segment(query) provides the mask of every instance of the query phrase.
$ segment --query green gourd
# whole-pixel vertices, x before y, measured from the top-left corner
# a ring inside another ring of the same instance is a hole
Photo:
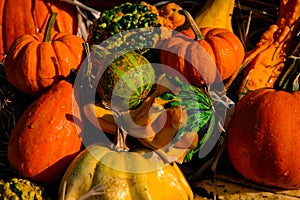
[[[126,110],[131,109],[137,107],[150,92],[155,81],[155,72],[152,66],[146,58],[140,54],[133,51],[121,55],[112,62],[104,71],[100,78],[99,82],[97,86],[97,92],[102,100],[103,100],[108,104],[112,104],[117,107],[121,110]]]

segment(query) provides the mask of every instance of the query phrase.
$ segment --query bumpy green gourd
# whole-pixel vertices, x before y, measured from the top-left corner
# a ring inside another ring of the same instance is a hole
[[[89,29],[88,43],[92,45],[96,44],[97,45],[101,43],[105,48],[110,49],[127,48],[136,49],[136,45],[139,45],[139,48],[143,48],[143,46],[148,46],[149,42],[153,42],[153,32],[146,28],[153,27],[161,27],[159,20],[157,8],[144,2],[135,4],[127,3],[117,6],[110,10],[107,10],[101,13],[100,17],[95,20]],[[123,33],[129,30],[136,29],[139,28],[145,28],[147,30],[139,29],[137,34],[129,34]],[[119,33],[118,37],[111,38],[110,37]],[[102,42],[109,38],[111,41]]]
[[[124,54],[120,56],[111,63],[105,70],[101,77],[97,87],[97,91],[100,96],[100,98],[110,105],[113,105],[121,110],[126,110],[131,109],[137,107],[150,92],[155,81],[155,72],[152,66],[146,58],[140,54],[133,51]]]
[[[6,181],[0,180],[0,199],[7,200],[12,200],[10,199],[17,200],[46,200],[46,197],[44,196],[44,192],[42,187],[37,185],[33,183],[28,180],[17,178],[13,178],[8,181]]]
[[[158,97],[167,100],[172,100],[163,107],[168,108],[177,106],[181,106],[183,110],[187,111],[188,118],[187,121],[187,125],[179,129],[175,137],[172,142],[173,145],[180,140],[185,134],[190,132],[194,132],[198,133],[198,139],[197,146],[191,150],[185,155],[184,162],[190,161],[195,153],[199,152],[208,139],[212,136],[212,130],[215,125],[215,119],[212,101],[209,95],[204,90],[181,81],[178,77],[167,76],[172,83],[173,84],[181,89],[180,93],[176,95],[169,92],[164,93]]]

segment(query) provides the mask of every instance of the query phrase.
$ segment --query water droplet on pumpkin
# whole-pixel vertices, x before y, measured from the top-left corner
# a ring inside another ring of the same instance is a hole
[[[28,127],[29,129],[33,129],[34,127],[33,123],[32,125],[31,123]]]
[[[283,174],[284,176],[288,176],[289,175],[289,171],[285,171]]]

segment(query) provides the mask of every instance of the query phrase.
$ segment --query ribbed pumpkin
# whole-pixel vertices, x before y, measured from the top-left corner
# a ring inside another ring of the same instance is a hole
[[[77,34],[78,30],[78,23],[76,15],[76,8],[64,2],[55,0],[46,0],[48,1],[40,0],[2,0],[0,3],[0,17],[1,21],[0,30],[0,60],[2,59],[4,54],[7,53],[11,45],[16,38],[21,35],[26,34],[35,34],[44,31],[49,16],[55,12],[59,13],[54,29],[59,32],[65,32],[71,34]]]
[[[195,85],[209,84],[215,81],[225,80],[235,73],[240,67],[244,58],[244,48],[238,37],[232,32],[226,29],[220,28],[212,28],[208,27],[199,29],[197,25],[188,12],[184,11],[186,14],[192,29],[185,30],[166,41],[163,46],[160,57],[160,62],[182,73],[188,81]],[[191,63],[188,61],[194,61]],[[168,73],[172,73],[169,70]]]
[[[26,94],[33,95],[38,95],[44,92],[57,81],[59,78],[68,76],[71,69],[77,69],[81,63],[83,56],[83,45],[84,41],[83,39],[72,34],[52,31],[57,13],[54,13],[49,20],[47,28],[45,33],[31,34],[20,35],[12,44],[7,54],[5,61],[5,68],[8,81],[15,87]]]
[[[8,159],[12,167],[21,177],[25,177],[35,181],[46,183],[57,183],[72,160],[78,153],[81,148],[81,139],[80,135],[81,125],[81,118],[79,114],[75,109],[79,110],[75,101],[72,104],[73,90],[72,84],[62,79],[38,98],[27,108],[18,121],[11,134],[8,145]]]
[[[183,174],[175,163],[169,164],[165,164],[156,153],[142,148],[138,151],[122,152],[118,152],[100,144],[95,144],[88,147],[76,157],[68,168],[61,182],[59,193],[60,195],[59,200],[76,200],[81,198],[86,199],[104,199],[108,200],[119,199],[126,200],[147,199],[163,200],[167,199],[178,200],[193,200],[193,193]]]
[[[299,135],[300,125],[300,96],[298,80],[300,63],[297,57],[293,62],[287,61],[288,65],[292,63],[291,67],[286,65],[279,77],[274,84],[274,88],[261,88],[247,93],[242,99],[237,102],[233,115],[228,128],[227,148],[229,157],[235,168],[245,177],[255,182],[265,185],[291,189],[300,187],[300,148],[300,139]]]

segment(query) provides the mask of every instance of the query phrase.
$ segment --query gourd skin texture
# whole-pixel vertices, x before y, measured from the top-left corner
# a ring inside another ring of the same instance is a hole
[[[81,130],[80,120],[80,116],[74,116],[73,114],[76,104],[72,102],[73,88],[71,84],[63,80],[56,84],[49,90],[32,103],[23,114],[17,123],[11,134],[8,145],[8,159],[13,169],[14,169],[18,172],[20,176],[25,177],[38,182],[49,183],[56,183],[59,181],[68,165],[81,149],[81,139],[78,132]],[[76,118],[76,125],[74,121]]]
[[[300,187],[300,149],[298,148],[300,144],[299,136],[300,124],[300,104],[299,106],[300,93],[296,92],[292,94],[284,91],[275,91],[272,89],[260,89],[249,93],[238,102],[228,128],[228,135],[227,146],[228,154],[234,166],[242,175],[251,180],[261,184],[291,189]]]
[[[78,24],[76,14],[76,8],[64,2],[59,1],[55,0],[46,0],[48,1],[40,0],[2,0],[4,5],[3,6],[3,12],[0,12],[0,20],[2,14],[2,30],[0,33],[0,40],[3,40],[0,43],[0,60],[1,60],[4,53],[7,53],[11,45],[16,38],[21,35],[26,34],[34,34],[40,32],[45,28],[48,17],[54,12],[58,12],[58,15],[54,30],[67,33],[74,34],[76,35],[78,31]],[[2,42],[4,46],[1,46]]]
[[[19,178],[11,178],[10,180],[6,181],[0,180],[0,198],[4,200],[16,199],[19,200],[27,200],[31,199],[36,200],[45,200],[47,199],[44,194],[44,188],[28,180]]]
[[[110,149],[110,148],[98,145],[92,145],[78,155],[68,168],[62,180],[59,192],[61,200],[65,182],[66,186],[65,200],[77,200],[85,194],[92,188],[99,184],[104,187],[104,195],[90,196],[89,200],[95,199],[116,200],[132,200],[141,199],[148,200],[153,199],[157,200],[162,199],[172,199],[177,200],[193,199],[193,194],[181,171],[175,163],[170,165],[167,164],[163,165],[162,161],[148,163],[148,157],[143,154],[143,152],[138,153],[136,152],[117,152]],[[154,164],[163,168],[161,168],[153,171]],[[124,171],[116,170],[122,168],[126,170]],[[135,168],[136,172],[129,171]],[[141,173],[137,172],[142,169]]]
[[[15,87],[26,94],[33,95],[39,95],[44,92],[62,77],[65,77],[69,75],[71,69],[77,69],[81,64],[83,56],[83,49],[82,45],[85,41],[83,39],[71,34],[61,33],[53,31],[51,37],[52,41],[48,42],[44,42],[44,33],[22,35],[15,40],[10,49],[5,60],[5,68],[8,81]]]
[[[179,12],[182,8],[175,3],[173,3],[171,2],[160,9],[158,10],[159,14],[159,19],[161,22],[162,26],[169,28],[172,30],[176,29],[177,27],[182,26],[185,22],[185,16],[180,14]]]
[[[125,110],[134,108],[138,106],[147,96],[150,92],[153,85],[155,81],[155,72],[152,66],[146,58],[140,54],[133,51],[132,52],[128,52],[120,56],[116,59],[106,68],[101,77],[98,84],[97,88],[97,92],[103,100],[110,104],[111,100],[120,110],[126,109]],[[100,60],[103,58],[99,58]]]

